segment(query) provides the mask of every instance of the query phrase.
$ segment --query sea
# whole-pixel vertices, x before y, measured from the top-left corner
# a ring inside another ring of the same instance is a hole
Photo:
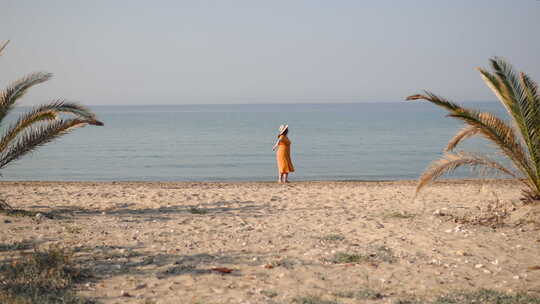
[[[363,180],[367,181],[417,179],[432,161],[440,157],[447,142],[463,126],[462,122],[446,117],[445,111],[429,103],[420,101],[405,102],[334,103],[330,101],[325,104],[260,104],[97,106],[90,107],[104,123],[103,127],[88,126],[78,129],[40,148],[0,170],[1,180],[78,181],[273,181],[277,179],[276,153],[272,151],[280,124],[289,124],[292,158],[296,171],[290,175],[290,181],[347,180]],[[470,151],[487,153],[497,158],[496,150],[482,139],[468,139],[460,149]],[[505,117],[505,110],[499,102],[461,103],[466,107],[488,111]],[[468,170],[460,170],[450,177],[460,178],[477,176]],[[18,108],[10,116],[11,121],[28,108]]]

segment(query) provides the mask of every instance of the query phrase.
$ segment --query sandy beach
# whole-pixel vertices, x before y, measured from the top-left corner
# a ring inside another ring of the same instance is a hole
[[[75,249],[75,259],[95,275],[89,282],[78,285],[78,293],[106,303],[288,303],[300,297],[312,296],[342,303],[389,303],[412,296],[428,300],[451,291],[487,288],[503,292],[524,292],[540,296],[540,238],[537,208],[521,204],[520,185],[512,181],[455,180],[435,183],[413,200],[416,181],[378,182],[294,182],[287,185],[267,182],[210,183],[112,182],[1,182],[1,194],[13,207],[52,214],[53,218],[0,216],[0,244],[32,243],[40,248],[56,244]],[[0,251],[0,259],[8,259],[18,252],[11,250]]]

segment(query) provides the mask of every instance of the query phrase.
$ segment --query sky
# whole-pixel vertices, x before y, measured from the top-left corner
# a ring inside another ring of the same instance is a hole
[[[32,105],[62,98],[90,105],[218,104],[382,102],[400,102],[407,96],[426,89],[456,101],[494,101],[495,97],[484,84],[475,68],[488,66],[488,59],[493,56],[503,56],[518,70],[526,72],[540,83],[540,0],[424,0],[390,1],[334,0],[280,0],[164,1],[0,0],[0,41],[12,40],[0,60],[0,86],[5,87],[13,81],[31,72],[48,71],[55,75],[53,79],[32,89],[22,101],[21,105]]]

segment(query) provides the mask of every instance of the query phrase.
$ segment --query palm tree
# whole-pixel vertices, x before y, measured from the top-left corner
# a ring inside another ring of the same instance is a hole
[[[0,137],[0,169],[17,160],[26,154],[33,151],[37,148],[46,144],[75,129],[89,124],[99,126],[103,125],[90,110],[83,106],[78,104],[61,100],[57,100],[47,104],[36,106],[26,113],[22,114],[16,121],[5,127],[3,123],[4,118],[13,110],[15,102],[25,94],[29,88],[37,84],[43,83],[51,78],[53,74],[42,72],[37,72],[26,76],[10,84],[7,88],[0,92],[0,129],[4,131]],[[7,45],[9,41],[0,44],[0,56]],[[10,206],[0,201],[0,202],[0,209]]]
[[[449,112],[448,116],[465,122],[465,127],[456,133],[449,142],[442,158],[433,162],[420,177],[416,193],[429,183],[443,175],[451,172],[464,165],[471,166],[475,169],[481,168],[499,171],[518,179],[524,186],[522,199],[528,203],[540,199],[540,91],[537,84],[528,76],[522,72],[516,74],[510,64],[498,57],[490,58],[492,73],[478,67],[482,78],[504,106],[511,119],[509,123],[490,113],[466,108],[427,91],[423,94],[418,94],[407,97],[407,100],[423,99],[443,108]],[[476,135],[480,135],[492,143],[509,160],[514,167],[510,168],[484,155],[462,152],[452,152],[461,141]]]

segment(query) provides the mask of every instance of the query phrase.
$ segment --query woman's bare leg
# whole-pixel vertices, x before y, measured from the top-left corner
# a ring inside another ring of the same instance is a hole
[[[289,182],[288,179],[288,173],[285,173],[284,176],[284,181],[282,182],[288,183]]]

